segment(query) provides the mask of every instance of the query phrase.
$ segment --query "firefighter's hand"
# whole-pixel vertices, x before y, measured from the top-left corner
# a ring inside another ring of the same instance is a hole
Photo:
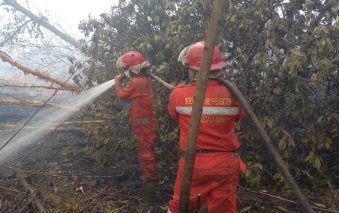
[[[115,83],[117,84],[121,82],[122,80],[122,75],[118,75],[116,76],[115,77]]]

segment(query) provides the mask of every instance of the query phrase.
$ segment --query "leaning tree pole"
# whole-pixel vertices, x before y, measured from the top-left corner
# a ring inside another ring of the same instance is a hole
[[[198,79],[197,86],[192,107],[192,111],[188,133],[185,156],[184,166],[182,179],[180,191],[179,210],[180,213],[188,213],[188,207],[190,191],[190,187],[193,174],[193,169],[195,158],[195,149],[197,141],[199,129],[199,125],[203,109],[203,105],[208,78],[208,72],[210,67],[219,30],[219,23],[221,22],[223,15],[225,3],[225,0],[216,0],[214,3],[208,27],[206,34],[206,40],[202,58],[201,63]]]
[[[18,11],[22,12],[25,15],[30,18],[35,22],[47,29],[65,41],[80,50],[81,50],[82,46],[80,43],[73,38],[66,34],[62,32],[53,26],[44,19],[34,14],[30,11],[25,8],[19,4],[14,0],[3,0],[4,4],[4,5],[8,5],[11,6]]]

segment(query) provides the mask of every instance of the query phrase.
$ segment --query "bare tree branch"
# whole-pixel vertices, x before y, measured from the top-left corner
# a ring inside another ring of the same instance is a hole
[[[5,62],[9,63],[14,66],[21,70],[25,73],[27,73],[40,77],[40,78],[50,82],[55,83],[59,85],[65,89],[72,91],[78,91],[78,87],[76,85],[70,84],[58,79],[53,77],[46,73],[39,71],[39,70],[28,67],[12,59],[9,55],[4,52],[0,50],[0,58]]]
[[[30,18],[34,21],[52,32],[56,35],[63,39],[65,41],[72,45],[78,49],[81,50],[81,46],[82,47],[80,43],[68,35],[64,33],[57,29],[46,21],[46,19],[39,17],[20,5],[16,1],[12,0],[3,0],[4,4],[6,4],[11,6],[17,10],[21,12]]]
[[[26,21],[15,30],[11,35],[6,38],[5,39],[4,41],[0,43],[0,47],[3,47],[4,44],[9,41],[13,39],[16,34],[25,26],[30,22],[33,20],[28,20]]]
[[[27,100],[14,96],[13,95],[1,92],[0,93],[0,94],[13,98],[19,101],[20,103],[31,104],[31,102]],[[0,101],[1,104],[3,101]]]
[[[59,88],[56,87],[48,86],[31,85],[18,85],[6,84],[2,84],[1,86],[0,84],[0,88],[3,87],[9,87],[24,88],[30,88],[34,89],[36,88],[41,89],[39,88],[45,89],[49,89],[54,90]],[[60,88],[62,89],[58,89],[60,90],[67,90],[64,88]]]

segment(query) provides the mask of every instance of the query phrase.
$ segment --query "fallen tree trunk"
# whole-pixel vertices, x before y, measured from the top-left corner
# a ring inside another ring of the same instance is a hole
[[[20,63],[11,58],[9,55],[4,52],[0,50],[0,57],[2,60],[3,61],[8,63],[16,67],[25,73],[31,74],[37,76],[42,79],[46,80],[46,81],[54,83],[60,85],[63,89],[73,91],[78,91],[79,89],[76,85],[70,84],[51,76],[48,74],[40,71],[36,69],[31,68]]]

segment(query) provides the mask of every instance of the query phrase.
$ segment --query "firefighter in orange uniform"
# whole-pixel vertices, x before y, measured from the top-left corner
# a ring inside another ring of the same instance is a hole
[[[244,165],[235,153],[240,145],[235,130],[236,122],[245,115],[244,110],[226,87],[218,82],[218,78],[223,77],[226,64],[223,60],[219,49],[215,47],[209,74],[202,114],[196,147],[196,152],[189,198],[189,212],[193,212],[196,205],[197,197],[200,194],[200,204],[207,203],[208,213],[230,213],[237,212],[236,203],[236,195],[240,170],[245,168]],[[186,147],[187,137],[192,109],[193,100],[197,85],[196,78],[200,68],[204,46],[204,42],[199,42],[185,48],[180,54],[178,59],[187,69],[189,79],[190,83],[176,86],[170,96],[168,106],[168,111],[171,117],[179,120],[180,130],[180,147],[184,154]],[[179,201],[180,189],[184,163],[184,156],[180,158],[174,189],[174,194],[169,204],[168,212],[179,213]]]
[[[154,141],[156,136],[157,122],[156,115],[153,108],[153,95],[151,82],[151,78],[147,76],[146,72],[150,67],[150,63],[144,58],[142,54],[136,51],[129,51],[119,58],[116,63],[117,67],[122,68],[125,70],[124,74],[116,76],[114,88],[116,93],[116,96],[123,100],[131,100],[130,116],[131,128],[137,141],[137,146],[139,162],[139,168],[141,172],[141,178],[143,182],[143,189],[148,197],[154,198],[155,194],[155,184],[157,180],[157,175],[156,162],[154,150]],[[124,87],[120,84],[124,78],[128,78],[127,85]]]

